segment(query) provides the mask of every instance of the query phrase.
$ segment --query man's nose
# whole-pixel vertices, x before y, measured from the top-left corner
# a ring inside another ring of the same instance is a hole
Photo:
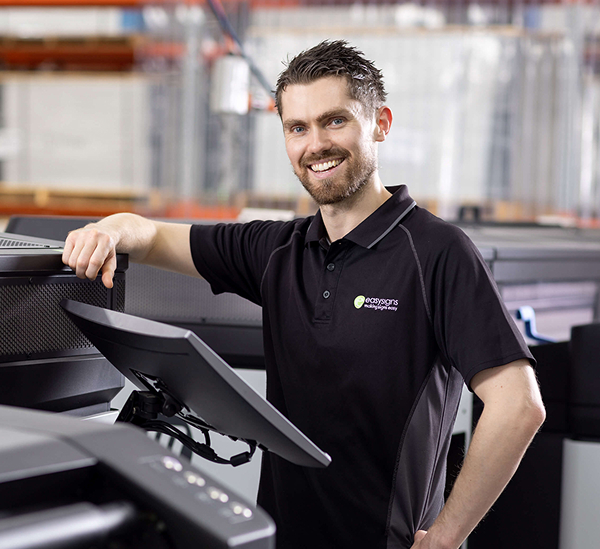
[[[331,141],[328,135],[326,130],[322,128],[315,128],[310,132],[309,137],[308,152],[312,154],[316,154],[331,148]]]

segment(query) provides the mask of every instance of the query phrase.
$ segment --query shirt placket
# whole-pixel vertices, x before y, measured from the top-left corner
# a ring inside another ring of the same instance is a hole
[[[321,280],[316,298],[315,311],[315,322],[322,323],[327,323],[332,319],[339,281],[344,261],[347,254],[347,247],[341,242],[333,242],[326,255],[322,268]]]

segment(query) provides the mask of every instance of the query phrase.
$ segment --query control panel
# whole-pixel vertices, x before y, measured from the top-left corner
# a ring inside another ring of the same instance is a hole
[[[168,475],[172,483],[182,489],[190,492],[195,499],[205,504],[213,506],[217,511],[218,515],[232,524],[247,521],[253,517],[254,513],[252,509],[226,490],[207,478],[197,470],[192,468],[182,460],[172,456],[150,456],[139,461],[164,475]]]

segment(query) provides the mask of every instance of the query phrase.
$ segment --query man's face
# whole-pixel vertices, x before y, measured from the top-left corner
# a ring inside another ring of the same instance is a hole
[[[368,116],[361,102],[349,97],[345,77],[325,77],[306,85],[289,85],[283,93],[281,100],[281,111],[287,153],[295,173],[305,188],[319,205],[338,203],[356,194],[370,181],[377,168],[376,144],[378,132],[375,116]]]

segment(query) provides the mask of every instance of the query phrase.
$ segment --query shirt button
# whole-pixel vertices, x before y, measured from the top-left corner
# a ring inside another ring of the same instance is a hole
[[[328,264],[326,268],[327,268],[328,271],[333,271],[335,268],[335,264],[333,263],[329,263],[331,264]]]
[[[330,292],[327,290],[323,292],[323,297],[326,299],[330,297]]]

